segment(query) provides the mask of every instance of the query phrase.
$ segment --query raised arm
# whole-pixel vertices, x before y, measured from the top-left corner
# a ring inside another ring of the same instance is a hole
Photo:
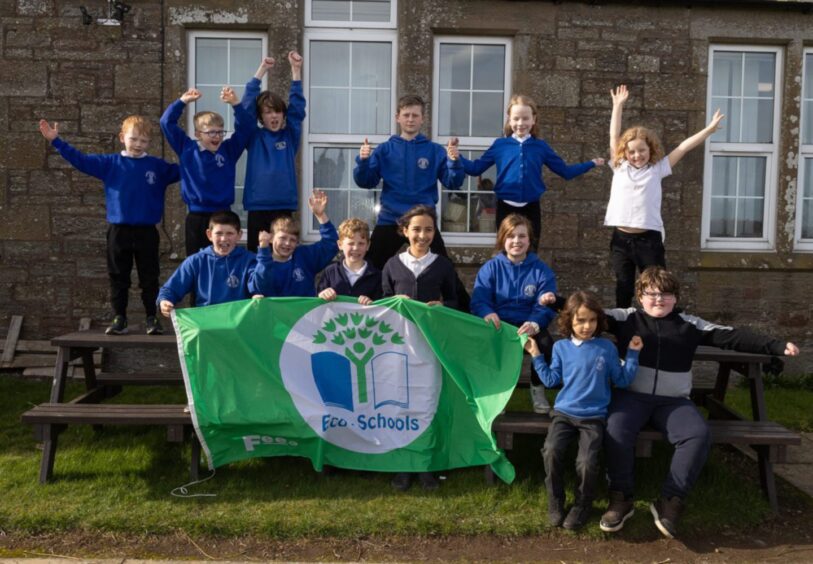
[[[670,167],[674,167],[687,153],[704,142],[709,137],[715,132],[721,128],[720,123],[725,116],[717,108],[708,125],[703,129],[681,142],[677,148],[670,152],[668,156]]]
[[[288,54],[288,59],[291,69],[292,81],[301,81],[301,72],[302,68],[303,60],[302,56],[297,52],[292,50]]]
[[[359,187],[370,189],[377,187],[381,179],[378,160],[378,156],[369,143],[366,137],[360,148],[359,154],[356,158],[356,165],[353,172],[354,181]],[[383,150],[381,146],[378,149],[379,152]]]
[[[181,116],[187,104],[202,97],[200,90],[193,88],[186,91],[180,98],[169,105],[160,119],[160,126],[167,140],[175,152],[180,155],[182,153],[184,144],[188,138],[185,132],[177,123]]]
[[[613,159],[621,133],[622,116],[624,103],[627,101],[629,94],[627,87],[622,84],[615,89],[610,91],[612,102],[612,110],[609,135],[610,137],[610,158]]]

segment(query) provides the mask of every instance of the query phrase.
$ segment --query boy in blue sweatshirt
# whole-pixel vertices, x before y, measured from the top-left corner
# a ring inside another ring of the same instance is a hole
[[[193,139],[188,137],[182,128],[177,123],[186,105],[201,98],[201,92],[194,88],[188,90],[180,98],[169,105],[160,120],[161,127],[167,140],[179,158],[181,173],[181,195],[189,210],[185,222],[186,255],[190,256],[209,244],[206,233],[209,228],[209,219],[213,212],[230,208],[234,201],[236,164],[247,144],[253,128],[253,119],[240,104],[237,96],[233,89],[225,86],[221,91],[220,99],[233,107],[235,122],[235,133],[225,141],[224,118],[216,112],[204,111],[195,114],[194,119],[195,134]]]
[[[259,237],[259,247],[257,257],[257,267],[252,278],[252,288],[258,293],[268,296],[287,296],[316,297],[315,276],[328,265],[336,255],[338,234],[325,211],[328,199],[324,191],[314,190],[308,201],[309,207],[320,224],[321,240],[311,245],[299,246],[300,226],[297,220],[287,217],[278,218],[271,226],[273,232],[261,231]]]
[[[599,471],[599,461],[612,384],[620,388],[627,387],[635,377],[638,367],[638,355],[644,344],[638,335],[632,337],[627,348],[626,362],[622,366],[615,345],[609,340],[597,336],[608,327],[606,316],[596,296],[588,292],[577,292],[569,297],[558,319],[559,330],[565,338],[554,344],[551,364],[547,364],[534,339],[527,339],[526,349],[533,357],[534,366],[544,385],[549,387],[563,385],[556,398],[551,423],[543,450],[548,498],[548,516],[551,525],[573,530],[582,527],[586,522],[592,508]],[[578,450],[576,465],[578,488],[575,502],[565,518],[564,511],[564,458],[569,445],[578,435]]]
[[[341,253],[341,260],[330,264],[323,272],[317,285],[318,298],[328,301],[335,300],[338,295],[352,296],[358,298],[358,303],[362,305],[369,305],[374,301],[382,297],[382,272],[364,259],[369,247],[370,232],[368,224],[363,220],[356,218],[349,218],[341,223],[338,229],[338,246]]]
[[[248,153],[246,175],[243,196],[243,206],[248,212],[247,232],[247,248],[253,252],[257,251],[259,231],[269,231],[271,223],[279,217],[291,217],[298,208],[298,190],[295,161],[299,146],[306,105],[301,82],[302,56],[292,50],[287,54],[292,76],[288,106],[278,94],[268,91],[260,92],[261,80],[274,66],[275,60],[270,57],[264,58],[254,77],[247,83],[241,104],[261,124],[254,127],[248,143]]]
[[[159,233],[155,226],[163,216],[166,187],[179,180],[179,167],[146,153],[152,133],[152,124],[141,116],[133,115],[123,121],[118,138],[125,148],[120,153],[103,155],[95,154],[85,155],[58,137],[58,123],[51,127],[46,120],[39,120],[39,131],[69,163],[81,172],[102,180],[104,184],[108,226],[107,235],[107,262],[114,319],[106,330],[106,334],[123,334],[128,332],[127,311],[130,277],[134,260],[137,268],[142,301],[146,314],[145,326],[147,334],[161,334],[163,329],[156,316],[156,298],[159,286]]]
[[[206,232],[211,245],[186,258],[160,290],[157,301],[162,314],[169,317],[176,304],[180,302],[191,291],[195,297],[193,306],[206,306],[246,299],[257,293],[250,286],[250,280],[256,265],[256,256],[239,245],[242,232],[239,216],[230,210],[211,213],[209,227]]]

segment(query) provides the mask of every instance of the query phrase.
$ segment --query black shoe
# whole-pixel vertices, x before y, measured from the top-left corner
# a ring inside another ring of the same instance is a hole
[[[148,316],[145,321],[146,335],[161,335],[165,332],[159,320],[156,316]]]
[[[679,497],[675,496],[671,498],[660,497],[656,502],[650,504],[650,510],[654,518],[655,524],[663,535],[671,539],[676,537],[677,533],[677,525],[684,507],[683,501]]]
[[[110,324],[104,332],[108,335],[122,335],[128,333],[127,324],[127,320],[125,316],[120,315],[116,315]]]
[[[616,532],[622,529],[626,520],[630,518],[634,513],[634,503],[631,497],[627,498],[623,492],[615,491],[609,491],[609,506],[606,512],[602,516],[600,522],[600,529],[605,532]]]
[[[439,481],[432,472],[422,472],[418,474],[418,478],[421,485],[424,490],[432,491],[438,489],[440,485]]]
[[[570,510],[562,525],[564,529],[575,530],[579,529],[585,525],[589,517],[592,508],[592,504],[575,504]]]
[[[412,473],[397,473],[391,482],[391,487],[399,491],[405,491],[409,489],[412,483]]]
[[[548,519],[550,527],[561,527],[564,519],[564,504],[563,500],[551,497],[548,501]]]

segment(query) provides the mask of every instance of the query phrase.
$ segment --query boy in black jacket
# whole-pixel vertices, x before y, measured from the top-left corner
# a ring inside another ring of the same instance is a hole
[[[635,445],[639,431],[648,423],[664,434],[675,449],[668,474],[662,486],[660,498],[650,506],[657,528],[667,537],[674,538],[685,499],[704,466],[710,446],[709,430],[705,420],[689,397],[692,385],[691,368],[696,347],[705,345],[756,353],[795,356],[800,352],[794,344],[765,337],[743,330],[718,325],[674,310],[679,294],[679,282],[673,274],[658,266],[646,268],[636,283],[636,295],[643,308],[608,309],[609,331],[615,334],[621,355],[626,354],[626,345],[634,335],[640,335],[644,343],[635,380],[626,390],[614,389],[608,413],[605,441],[610,504],[600,523],[600,528],[607,532],[619,531],[633,512],[633,501]]]
[[[361,219],[351,218],[342,222],[338,229],[338,246],[343,256],[341,261],[331,263],[323,272],[317,286],[318,297],[327,301],[335,300],[338,294],[357,297],[359,305],[367,305],[382,297],[381,272],[371,263],[365,261],[365,256],[369,247],[370,237],[369,225]]]

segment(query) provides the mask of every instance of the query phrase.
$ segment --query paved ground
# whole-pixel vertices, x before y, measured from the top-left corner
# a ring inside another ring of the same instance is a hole
[[[775,473],[789,482],[805,493],[809,496],[813,497],[813,433],[802,433],[802,444],[799,446],[792,446],[788,448],[787,462],[782,464],[774,464]],[[753,454],[749,452],[749,456],[753,457]]]

